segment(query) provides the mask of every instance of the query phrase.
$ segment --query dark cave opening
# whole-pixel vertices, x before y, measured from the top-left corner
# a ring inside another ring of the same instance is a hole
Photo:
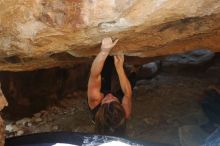
[[[180,127],[188,123],[201,123],[200,117],[197,119],[189,114],[197,113],[201,108],[199,105],[200,99],[203,95],[203,91],[208,88],[209,85],[219,85],[220,61],[220,54],[217,53],[213,56],[204,57],[202,61],[197,52],[194,58],[193,56],[187,57],[187,55],[183,54],[172,56],[157,58],[149,63],[149,60],[141,59],[137,59],[132,63],[132,57],[126,59],[128,62],[125,67],[128,71],[128,75],[131,72],[136,72],[138,83],[134,90],[134,116],[133,114],[134,120],[128,126],[128,131],[134,131],[127,134],[131,137],[134,132],[139,139],[145,139],[151,137],[153,141],[160,139],[162,137],[159,129],[168,128],[174,131],[174,128]],[[91,132],[90,122],[89,117],[89,112],[87,108],[86,97],[87,82],[91,64],[79,64],[71,68],[59,68],[45,69],[33,71],[21,72],[0,72],[0,78],[2,90],[9,104],[10,105],[3,110],[3,118],[9,123],[16,123],[16,121],[26,117],[32,117],[33,115],[42,111],[53,105],[59,105],[63,100],[74,107],[70,113],[70,115],[66,114],[70,111],[64,111],[64,114],[59,116],[60,119],[55,120],[57,125],[51,125],[51,129],[36,127],[43,131],[45,129],[53,131],[53,130],[78,131]],[[82,97],[80,101],[74,99],[76,95]],[[169,133],[172,138],[176,138],[176,133]],[[187,120],[180,120],[184,114]],[[148,135],[153,131],[157,136]],[[24,133],[31,133],[31,130],[24,131]],[[175,139],[171,142],[179,143]],[[36,130],[37,132],[41,132],[40,130]]]
[[[9,106],[4,109],[2,113],[7,113],[7,118],[15,120],[26,116],[30,116],[49,106],[56,104],[64,97],[68,96],[70,94],[74,91],[81,90],[86,90],[87,81],[89,69],[89,65],[81,65],[81,64],[71,68],[59,68],[45,69],[33,71],[21,72],[0,72],[1,87],[4,94],[7,99]]]
[[[57,104],[61,100],[74,92],[79,90],[86,91],[89,73],[91,64],[87,64],[78,64],[71,68],[58,68],[44,69],[32,71],[14,72],[9,72],[5,71],[0,73],[0,77],[1,87],[4,94],[7,99],[9,106],[3,110],[3,115],[10,119],[18,119],[26,116],[30,116],[51,105]],[[127,62],[126,66],[127,74],[132,72],[136,72],[137,76],[137,80],[151,79],[161,72],[170,73],[168,74],[196,75],[207,70],[211,66],[217,63],[219,58],[218,53],[213,56],[213,53],[208,52],[206,51],[202,53],[198,51],[196,53],[190,52],[189,53],[164,57],[148,59],[147,58],[127,57]]]

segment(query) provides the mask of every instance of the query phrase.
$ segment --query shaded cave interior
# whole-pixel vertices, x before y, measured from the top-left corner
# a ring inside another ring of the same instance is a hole
[[[0,76],[1,86],[3,92],[8,102],[9,106],[4,108],[2,112],[4,119],[17,120],[26,117],[31,117],[32,115],[53,105],[59,105],[60,100],[67,98],[74,98],[73,93],[79,91],[86,92],[88,79],[91,65],[91,62],[78,64],[70,68],[55,68],[38,70],[34,71],[16,72],[0,72]],[[149,81],[154,79],[161,74],[165,74],[171,77],[177,75],[181,77],[188,76],[192,78],[198,78],[199,80],[203,80],[207,77],[209,81],[207,84],[219,84],[220,63],[220,54],[216,53],[212,56],[206,54],[202,56],[198,53],[194,54],[194,58],[187,57],[187,53],[179,56],[180,57],[172,56],[167,56],[155,58],[148,58],[126,57],[127,62],[125,67],[128,71],[128,74],[132,72],[136,72],[137,76],[137,80],[140,81],[138,88],[140,87],[141,81]],[[146,64],[148,64],[153,62],[156,63],[157,68],[145,68]],[[199,101],[198,96],[196,96],[194,101]],[[142,115],[142,111],[139,111],[140,116]],[[206,57],[201,60],[203,56],[207,56]],[[174,91],[176,93],[175,89],[169,89]],[[87,97],[85,95],[85,102]],[[194,59],[198,57],[198,60]]]
[[[89,70],[89,65],[85,64],[81,65],[77,65],[72,68],[59,68],[45,69],[33,71],[21,72],[0,72],[1,87],[4,94],[8,102],[9,106],[4,109],[3,113],[7,113],[7,117],[10,119],[18,119],[23,117],[30,116],[44,109],[48,106],[56,104],[63,98],[67,96],[73,92],[77,90],[86,90],[87,81]]]

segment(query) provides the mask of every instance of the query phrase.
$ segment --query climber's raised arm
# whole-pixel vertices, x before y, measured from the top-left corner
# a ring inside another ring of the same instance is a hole
[[[124,55],[122,54],[120,55],[118,55],[114,56],[114,60],[116,69],[118,75],[121,88],[124,94],[123,100],[122,101],[122,105],[125,111],[126,117],[127,120],[130,117],[132,104],[131,102],[132,92],[131,85],[126,75],[123,67],[124,59]]]
[[[90,75],[88,85],[88,91],[87,89],[88,99],[89,107],[92,109],[102,101],[103,96],[100,90],[101,88],[101,74],[104,64],[104,63],[112,48],[114,47],[118,40],[115,40],[113,43],[112,40],[109,36],[108,38],[104,38],[102,41],[101,50],[96,57],[93,62],[92,65],[90,72]]]

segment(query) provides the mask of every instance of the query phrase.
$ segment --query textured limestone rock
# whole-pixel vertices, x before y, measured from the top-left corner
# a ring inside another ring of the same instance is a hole
[[[214,51],[220,51],[219,43],[220,37],[220,0],[183,0],[116,0],[103,0],[101,1],[91,0],[2,0],[0,2],[0,70],[9,70],[13,71],[30,70],[41,68],[47,68],[57,66],[71,65],[77,62],[75,57],[87,57],[95,55],[98,52],[101,39],[106,36],[111,36],[114,38],[121,38],[116,47],[112,52],[113,54],[122,51],[127,55],[131,56],[150,57],[172,54],[179,52],[183,52],[200,48],[207,48]]]
[[[1,87],[1,83],[0,85],[0,111],[6,106],[8,106],[8,103],[3,93]]]
[[[0,146],[4,146],[5,140],[5,127],[3,119],[1,118],[1,114],[0,116]],[[8,105],[7,101],[1,89],[1,85],[0,88],[0,111],[6,106]]]

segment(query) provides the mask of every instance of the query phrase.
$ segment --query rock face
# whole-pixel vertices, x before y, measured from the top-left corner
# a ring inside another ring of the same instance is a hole
[[[97,54],[101,40],[104,36],[109,36],[120,39],[116,48],[112,51],[112,55],[122,50],[128,56],[150,57],[167,55],[202,48],[206,48],[216,52],[220,50],[220,1],[218,0],[184,0],[123,0],[103,0],[101,1],[91,0],[14,0],[0,0],[0,70],[19,71],[70,65],[78,63],[79,57],[89,57]]]
[[[4,122],[0,114],[0,146],[4,146],[5,140],[5,127]],[[0,111],[6,106],[8,106],[8,103],[2,91],[1,86],[0,89]]]

